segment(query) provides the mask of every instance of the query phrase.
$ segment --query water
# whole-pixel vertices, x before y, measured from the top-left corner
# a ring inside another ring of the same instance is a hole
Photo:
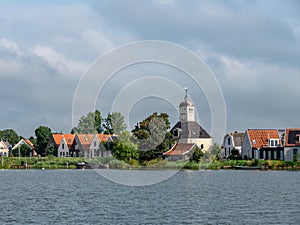
[[[300,224],[300,172],[278,171],[263,172],[253,171],[181,171],[171,178],[163,182],[154,185],[137,187],[127,186],[116,184],[107,180],[92,170],[48,170],[13,171],[0,171],[0,201],[1,205],[0,224]],[[155,171],[160,174],[165,171]],[[146,173],[144,170],[139,173]]]

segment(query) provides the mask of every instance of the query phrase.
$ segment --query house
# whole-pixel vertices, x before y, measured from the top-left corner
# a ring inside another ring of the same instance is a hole
[[[95,153],[98,148],[98,140],[94,134],[78,134],[75,136],[75,140],[78,146],[78,149],[82,157],[95,157],[96,154]]]
[[[21,139],[12,149],[12,150],[16,149],[20,146],[25,145],[30,149],[30,157],[36,157],[37,155],[36,149],[32,142],[28,139]]]
[[[223,141],[223,147],[220,153],[220,157],[221,159],[225,159],[229,157],[230,155],[235,154],[233,155],[241,155],[242,147],[243,142],[245,133],[244,132],[240,132],[234,131],[236,132],[230,132],[225,135]],[[236,154],[233,152],[232,154],[232,150],[236,150],[237,151]]]
[[[168,151],[164,153],[163,154],[165,158],[171,161],[182,160],[188,160],[191,156],[193,153],[193,152],[197,145],[194,143],[177,143]]]
[[[115,135],[103,134],[77,134],[75,140],[77,144],[78,142],[78,147],[79,151],[83,157],[95,158],[96,157],[112,157],[112,155],[110,151],[106,149],[102,143],[104,143],[108,141],[113,141],[113,135],[115,138]]]
[[[245,133],[243,142],[242,147],[242,158],[247,159],[278,159],[283,160],[284,158],[284,153],[281,140],[279,136],[278,130],[274,129],[247,129]]]
[[[98,155],[96,156],[101,157],[112,157],[112,155],[111,151],[104,147],[105,146],[101,143],[109,142],[113,142],[118,140],[118,136],[117,135],[101,134],[97,134],[98,144],[99,148]]]
[[[297,160],[300,161],[300,128],[287,128],[285,132],[284,145],[284,160],[287,161],[293,161]]]
[[[3,157],[8,157],[10,152],[11,148],[10,144],[6,141],[0,141],[0,156]]]
[[[50,140],[49,140],[46,148],[46,152],[48,152],[50,148],[54,147],[57,151],[57,157],[65,157],[76,156],[72,154],[75,152],[76,152],[74,140],[75,138],[75,134],[66,134],[58,133],[54,133],[50,136]]]
[[[187,94],[187,88],[185,88],[186,93],[184,99],[184,101],[180,103],[179,108],[179,120],[175,125],[170,131],[173,137],[176,141],[176,142],[182,144],[195,144],[201,149],[204,151],[208,151],[211,148],[212,144],[212,139],[208,133],[199,125],[195,118],[195,108],[193,103],[190,99]]]

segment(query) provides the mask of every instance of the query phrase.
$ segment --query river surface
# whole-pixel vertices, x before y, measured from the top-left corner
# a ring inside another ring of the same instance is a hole
[[[14,170],[0,170],[0,224],[240,224],[300,224],[300,172],[282,171],[234,171],[230,170],[210,171],[181,171],[165,181],[153,185],[143,186],[130,186],[122,185],[112,182],[101,176],[93,170],[30,170],[26,171]],[[137,171],[142,175],[147,176],[147,171]],[[164,171],[151,171],[155,173],[164,173]]]

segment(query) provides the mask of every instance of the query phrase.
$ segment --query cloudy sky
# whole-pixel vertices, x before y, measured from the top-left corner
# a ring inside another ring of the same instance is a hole
[[[227,131],[242,130],[249,128],[273,128],[300,127],[299,111],[300,89],[300,3],[296,0],[283,1],[279,0],[209,1],[204,0],[194,1],[183,1],[163,0],[140,1],[0,1],[0,60],[1,96],[0,129],[13,128],[22,136],[31,136],[39,125],[47,125],[54,131],[69,132],[72,126],[72,107],[74,95],[79,82],[84,73],[97,58],[116,47],[131,42],[145,40],[160,40],[172,42],[189,49],[202,58],[214,73],[223,92],[227,111]],[[190,96],[197,106],[200,123],[209,131],[211,124],[209,102],[193,83],[173,68],[148,63],[123,69],[108,83],[98,97],[97,105],[105,116],[110,109],[106,105],[113,101],[122,88],[140,77],[154,76],[163,76],[177,83],[183,94],[183,87],[188,86]],[[131,109],[130,126],[154,111],[165,111],[169,113],[173,124],[177,121],[176,107],[164,100],[152,96],[141,100]],[[138,90],[137,94],[142,94],[142,90]]]

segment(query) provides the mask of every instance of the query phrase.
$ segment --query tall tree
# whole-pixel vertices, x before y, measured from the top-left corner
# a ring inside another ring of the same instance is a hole
[[[108,113],[108,115],[106,119],[105,118],[103,126],[105,130],[106,135],[107,134],[119,134],[124,131],[126,130],[127,126],[126,127],[124,116],[119,112],[111,112],[113,113]]]
[[[154,113],[142,121],[138,123],[132,131],[133,135],[137,138],[137,142],[139,146],[140,154],[140,161],[146,160],[150,160],[157,157],[169,149],[173,141],[171,137],[172,137],[168,130],[170,127],[169,116],[165,113],[157,114],[159,113]]]
[[[86,115],[81,117],[79,121],[77,126],[72,129],[71,133],[83,133],[88,134],[101,133],[102,125],[102,118],[101,114],[99,110],[95,110],[95,112],[90,112]]]
[[[36,138],[36,142],[37,152],[39,155],[44,155],[45,153],[45,149],[50,138],[51,134],[51,129],[49,127],[45,126],[39,126],[35,131]]]
[[[3,140],[8,141],[13,147],[17,142],[18,144],[18,142],[20,138],[16,132],[12,129],[8,129],[4,130],[0,132],[0,136],[1,140]]]

